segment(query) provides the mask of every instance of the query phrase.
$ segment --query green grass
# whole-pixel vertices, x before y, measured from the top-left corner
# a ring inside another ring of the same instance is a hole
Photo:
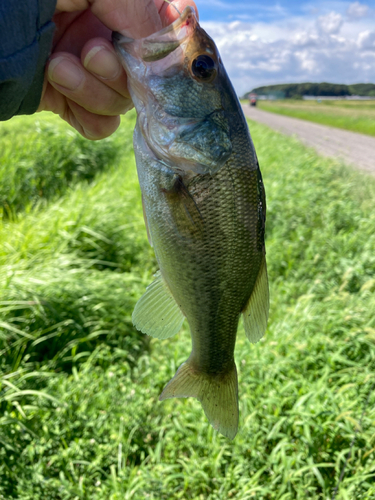
[[[283,101],[258,101],[259,108],[279,114],[302,119],[325,125],[339,128],[372,136],[375,136],[375,101],[323,101],[319,103],[315,101],[289,100]]]
[[[372,499],[375,494],[375,392],[369,395],[375,374],[375,241],[374,180],[317,155],[291,139],[251,122],[251,133],[256,146],[267,191],[267,254],[271,293],[271,314],[267,336],[254,346],[247,342],[241,325],[236,348],[240,399],[240,430],[233,443],[218,435],[208,423],[199,403],[193,399],[157,402],[162,388],[190,352],[190,338],[186,326],[178,336],[164,341],[150,340],[131,327],[131,310],[156,270],[155,258],[147,242],[131,144],[134,114],[130,113],[112,140],[121,145],[119,161],[88,183],[73,180],[60,198],[58,191],[45,203],[18,215],[17,221],[5,221],[0,234],[0,308],[0,444],[0,499],[39,500],[83,499],[98,500],[143,499],[246,500],[331,499],[354,436],[356,437],[337,500]]]
[[[7,123],[2,124],[1,130],[0,153],[0,218],[8,219],[16,217],[19,212],[31,208],[44,201],[63,194],[70,185],[82,180],[91,181],[98,172],[109,167],[115,163],[121,144],[112,137],[97,142],[87,141],[75,131],[49,117],[47,113],[41,113],[37,118],[31,117],[18,117]]]

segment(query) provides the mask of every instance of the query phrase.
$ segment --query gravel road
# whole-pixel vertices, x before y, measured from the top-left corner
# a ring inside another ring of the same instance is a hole
[[[243,104],[243,109],[246,116],[255,121],[266,125],[286,135],[295,135],[306,145],[314,148],[320,154],[324,156],[333,157],[342,159],[345,163],[350,164],[362,170],[375,174],[375,138],[361,134],[313,123],[311,122],[264,111],[248,105]]]

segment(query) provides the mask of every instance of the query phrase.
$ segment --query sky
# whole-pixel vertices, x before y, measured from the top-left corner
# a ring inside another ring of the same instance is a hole
[[[290,0],[196,0],[201,25],[216,42],[228,73],[237,92],[241,95],[255,87],[272,84],[304,82],[361,83],[375,83],[375,0],[361,2],[320,0],[313,2]]]

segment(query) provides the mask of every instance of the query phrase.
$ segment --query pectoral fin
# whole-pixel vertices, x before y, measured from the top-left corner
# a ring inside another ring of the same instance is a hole
[[[184,318],[183,314],[172,295],[167,285],[163,279],[160,272],[158,272],[155,279],[147,288],[145,293],[139,300],[136,305],[132,315],[132,320],[135,327],[142,332],[156,338],[163,339],[171,337],[177,333],[181,328]]]
[[[204,225],[202,216],[196,204],[194,199],[180,176],[176,175],[171,189],[164,189],[163,192],[170,207],[170,211],[176,228],[181,236],[198,238],[202,237],[204,229]]]
[[[246,335],[250,342],[254,343],[259,341],[263,336],[267,326],[269,310],[269,293],[267,271],[265,256],[262,262],[254,288],[246,306],[242,313],[243,313],[243,322]]]

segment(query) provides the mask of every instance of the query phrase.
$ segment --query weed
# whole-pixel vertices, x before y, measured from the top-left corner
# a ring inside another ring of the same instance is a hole
[[[7,223],[0,231],[1,295],[0,344],[2,350],[0,384],[0,499],[12,500],[108,499],[113,500],[227,499],[252,500],[330,499],[346,462],[346,467],[337,498],[370,500],[375,494],[375,394],[369,393],[375,374],[375,260],[373,254],[375,242],[374,180],[327,159],[323,159],[293,139],[281,136],[258,124],[249,123],[267,188],[267,255],[271,292],[271,314],[266,336],[256,345],[249,344],[240,326],[235,355],[239,373],[240,429],[233,443],[213,431],[196,399],[158,401],[159,392],[190,353],[191,339],[185,327],[178,336],[164,341],[151,340],[134,330],[130,320],[132,309],[156,270],[153,254],[148,246],[130,142],[130,130],[135,120],[132,113],[114,138],[125,137],[121,160],[89,182],[74,182],[59,199],[53,199]],[[345,462],[352,444],[351,459]]]

